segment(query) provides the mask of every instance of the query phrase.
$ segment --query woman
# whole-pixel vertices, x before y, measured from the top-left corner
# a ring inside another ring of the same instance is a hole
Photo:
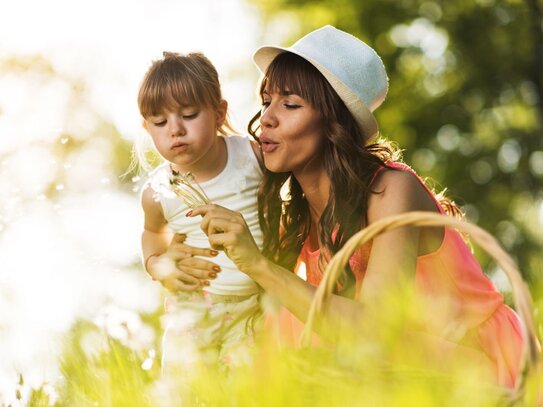
[[[326,263],[353,234],[382,218],[410,211],[445,212],[441,203],[410,168],[397,162],[394,151],[385,144],[372,144],[379,130],[372,113],[384,100],[389,85],[385,69],[374,49],[352,36],[329,25],[304,36],[290,48],[262,47],[254,55],[255,62],[265,75],[261,84],[262,110],[251,123],[259,122],[259,134],[254,134],[261,144],[266,170],[259,194],[260,223],[265,237],[262,252],[256,245],[241,215],[216,205],[200,206],[186,216],[204,216],[201,225],[213,248],[223,248],[241,271],[247,274],[300,320],[305,322],[314,292]],[[342,332],[345,326],[362,328],[374,309],[371,305],[382,303],[407,289],[409,280],[421,301],[421,308],[436,311],[418,320],[421,333],[482,355],[500,385],[514,387],[519,374],[522,345],[522,336],[517,315],[504,304],[502,296],[485,276],[460,235],[446,228],[425,228],[405,227],[382,234],[354,254],[317,327],[320,333]],[[291,272],[301,260],[307,265],[307,282]],[[281,190],[286,182],[289,197],[282,197]]]

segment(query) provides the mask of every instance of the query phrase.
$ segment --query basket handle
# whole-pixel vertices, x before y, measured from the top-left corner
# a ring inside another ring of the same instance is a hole
[[[351,237],[340,250],[336,253],[328,264],[323,274],[323,278],[316,291],[309,310],[308,316],[300,342],[302,347],[308,346],[310,342],[312,329],[317,315],[321,313],[324,304],[331,294],[339,277],[343,271],[345,266],[356,249],[382,233],[399,227],[408,226],[430,227],[435,226],[449,227],[470,235],[471,239],[489,254],[504,271],[511,285],[514,305],[520,319],[526,344],[524,354],[525,369],[536,365],[538,358],[539,347],[536,335],[532,312],[533,309],[531,295],[514,261],[504,250],[493,236],[475,224],[446,215],[423,211],[414,211],[384,218],[371,224]]]

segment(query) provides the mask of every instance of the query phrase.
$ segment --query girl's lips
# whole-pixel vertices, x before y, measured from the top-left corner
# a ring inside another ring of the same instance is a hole
[[[173,145],[172,144],[171,150],[178,152],[183,152],[187,150],[188,146],[187,144],[181,143],[177,143]]]

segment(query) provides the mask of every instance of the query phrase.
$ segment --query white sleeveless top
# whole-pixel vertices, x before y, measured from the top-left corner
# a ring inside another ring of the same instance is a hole
[[[234,211],[241,212],[259,248],[262,248],[262,233],[259,226],[257,199],[258,186],[262,177],[262,172],[249,140],[247,137],[236,136],[224,137],[227,149],[227,162],[224,169],[215,177],[199,184],[211,201]],[[201,216],[187,218],[186,214],[190,209],[181,198],[175,195],[168,186],[171,175],[169,163],[165,163],[152,172],[148,182],[155,192],[155,197],[161,204],[166,221],[173,232],[186,234],[187,238],[185,243],[194,247],[209,248],[210,244],[207,237],[200,228]],[[215,258],[203,258],[217,264],[222,268],[215,279],[210,280],[210,285],[206,287],[206,291],[216,294],[227,295],[249,295],[259,291],[257,284],[245,274],[239,271],[233,262],[226,255],[221,250]]]

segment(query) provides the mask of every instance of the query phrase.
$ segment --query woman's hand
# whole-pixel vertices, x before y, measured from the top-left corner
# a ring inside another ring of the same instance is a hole
[[[184,244],[186,236],[182,234],[175,234],[172,239],[165,253],[158,255],[153,255],[149,258],[147,266],[149,274],[156,280],[158,280],[165,288],[174,293],[180,291],[193,291],[204,286],[209,285],[209,279],[214,279],[221,268],[217,265],[204,259],[196,258],[193,256],[213,257],[217,255],[217,250],[197,248]]]
[[[215,204],[199,206],[192,210],[187,216],[202,216],[201,228],[208,237],[210,243],[212,248],[218,250],[224,250],[230,259],[236,264],[240,271],[250,275],[255,266],[263,257],[242,215],[241,214]]]

